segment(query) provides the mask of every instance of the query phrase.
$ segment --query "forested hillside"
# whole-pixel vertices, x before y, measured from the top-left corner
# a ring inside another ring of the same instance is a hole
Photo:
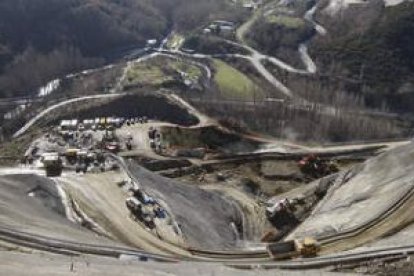
[[[314,44],[312,54],[318,58],[327,73],[333,68],[341,68],[334,73],[353,80],[358,86],[352,85],[351,90],[364,94],[369,104],[379,106],[384,99],[394,109],[409,111],[414,103],[414,2],[407,2],[396,6],[386,8],[378,4],[369,6],[363,11],[350,10],[340,18],[334,18],[335,23],[327,24],[335,34],[328,38],[321,39]],[[328,20],[322,18],[326,23]]]
[[[8,96],[25,93],[24,89],[33,89],[52,76],[80,68],[94,65],[100,61],[95,58],[102,58],[118,50],[135,45],[142,45],[146,39],[153,37],[159,37],[167,30],[167,22],[157,9],[146,3],[151,1],[122,0],[118,1],[108,0],[97,1],[91,0],[41,0],[37,1],[27,0],[1,0],[0,5],[0,72],[2,76],[0,80],[0,90],[3,96]]]
[[[195,1],[179,0],[38,0],[1,0],[0,5],[0,97],[4,97],[24,95],[53,78],[83,68],[97,66],[110,56],[132,47],[142,47],[147,39],[155,38],[160,39],[168,33],[171,28],[182,30],[189,30],[199,27],[213,18],[230,17],[237,20],[238,14],[228,1],[218,0]]]

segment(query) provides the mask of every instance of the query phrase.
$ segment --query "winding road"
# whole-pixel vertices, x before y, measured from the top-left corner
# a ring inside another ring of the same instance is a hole
[[[67,100],[61,102],[51,106],[39,113],[25,124],[22,128],[17,131],[13,136],[13,138],[16,138],[27,132],[31,127],[45,116],[51,112],[55,110],[70,104],[89,100],[98,99],[110,98],[114,98],[128,94],[129,93],[115,93],[111,94],[101,94],[89,96],[80,97]]]

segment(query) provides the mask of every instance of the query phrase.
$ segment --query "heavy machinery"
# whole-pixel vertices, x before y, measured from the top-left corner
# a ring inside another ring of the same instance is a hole
[[[59,155],[58,153],[44,153],[41,158],[41,160],[44,166],[46,172],[46,176],[49,177],[56,177],[61,175],[63,170],[63,165],[62,160]]]
[[[321,159],[317,156],[312,154],[305,157],[301,160],[300,160],[298,164],[301,171],[305,176],[310,177],[313,179],[317,179],[339,171],[338,167],[332,162],[328,162]]]
[[[288,259],[292,258],[303,257],[308,258],[317,256],[317,255],[320,250],[320,246],[318,242],[314,239],[309,237],[307,237],[302,240],[292,240],[288,241],[269,244],[267,247],[267,250],[270,256],[274,259]]]
[[[71,164],[75,164],[77,160],[78,153],[80,150],[76,148],[70,148],[66,150],[65,153],[66,160]]]
[[[90,164],[94,161],[94,156],[87,151],[85,150],[80,150],[77,155],[77,162],[76,167],[75,169],[77,173],[84,172],[82,173],[86,173]]]
[[[148,136],[150,140],[154,140],[156,138],[157,130],[152,127],[150,127],[148,134]]]
[[[104,149],[115,154],[117,154],[120,150],[120,145],[114,131],[112,131],[106,130],[104,135],[102,139],[102,144]]]
[[[132,134],[128,133],[127,137],[126,138],[125,144],[128,151],[131,151],[132,149],[132,144],[133,138]]]
[[[115,153],[115,154],[119,152],[120,148],[120,146],[118,142],[114,141],[109,141],[111,142],[106,142],[105,145],[105,149],[109,151],[110,152]]]
[[[136,220],[141,221],[144,225],[150,229],[156,228],[155,227],[154,218],[154,214],[150,207],[146,206],[142,203],[135,197],[131,197],[126,200],[126,205],[128,209],[129,209],[134,220]]]

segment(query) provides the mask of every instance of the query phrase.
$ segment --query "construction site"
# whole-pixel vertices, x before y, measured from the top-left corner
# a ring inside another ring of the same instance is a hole
[[[225,275],[414,275],[414,112],[414,72],[412,44],[413,1],[367,1],[272,1],[238,0],[186,1],[182,0],[152,1],[143,0],[21,1],[4,0],[0,5],[0,103],[0,276],[31,275]]]
[[[48,265],[70,264],[68,271],[90,271],[91,267],[84,267],[84,260],[96,267],[112,261],[111,269],[123,264],[125,271],[148,261],[149,267],[162,270],[168,262],[179,275],[194,263],[202,273],[249,274],[251,269],[267,273],[284,268],[286,275],[296,275],[291,269],[307,269],[312,274],[354,270],[371,261],[395,264],[408,258],[414,249],[406,240],[412,236],[412,161],[414,148],[410,140],[385,141],[324,146],[308,146],[232,131],[203,114],[176,95],[157,95],[160,105],[176,115],[173,121],[162,113],[163,108],[155,108],[151,111],[127,109],[148,100],[147,96],[133,96],[126,94],[106,100],[102,103],[62,104],[23,126],[17,133],[16,140],[28,141],[17,165],[1,167],[0,252],[13,251],[16,256],[8,260],[3,271],[13,271],[12,265],[16,260],[23,261],[30,254],[32,262],[47,255],[53,261]]]

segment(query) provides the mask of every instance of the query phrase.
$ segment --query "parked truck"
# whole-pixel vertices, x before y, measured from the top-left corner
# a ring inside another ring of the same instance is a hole
[[[49,177],[56,177],[61,175],[63,170],[63,165],[62,160],[58,153],[46,153],[42,155],[41,160],[44,166],[46,172],[46,176]]]

